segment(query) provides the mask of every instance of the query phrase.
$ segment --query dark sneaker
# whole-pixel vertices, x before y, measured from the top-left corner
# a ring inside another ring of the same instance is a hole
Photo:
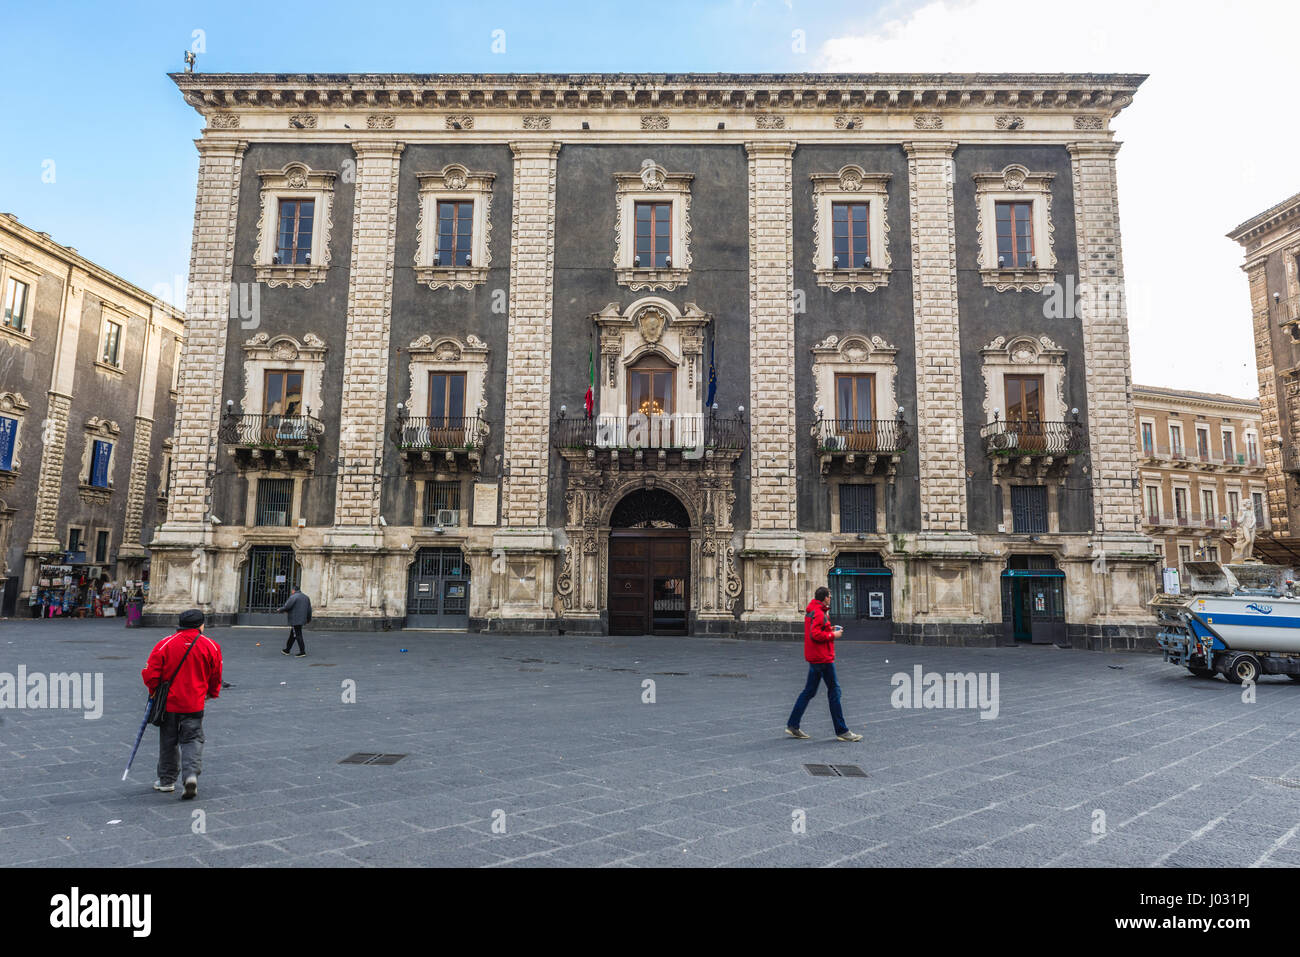
[[[837,736],[837,740],[849,742],[860,742],[864,739],[862,735],[849,731],[847,731]]]
[[[153,789],[162,792],[174,792],[175,788],[175,782],[164,784],[159,780],[155,780],[153,784]]]
[[[192,774],[187,777],[184,782],[184,792],[181,799],[187,800],[194,799],[197,795],[197,776]]]
[[[812,737],[798,728],[786,727],[785,732],[787,735],[797,739],[808,739]]]
[[[294,657],[299,658],[304,658],[308,656],[306,655],[305,651],[295,655]]]
[[[285,656],[289,656],[291,654],[290,653],[288,649],[282,649],[281,653]]]

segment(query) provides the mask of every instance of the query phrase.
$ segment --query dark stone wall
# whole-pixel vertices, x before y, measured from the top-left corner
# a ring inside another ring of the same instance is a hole
[[[566,404],[570,415],[581,415],[588,379],[588,352],[600,350],[589,316],[613,301],[625,306],[645,296],[660,296],[681,309],[690,300],[715,318],[705,337],[703,367],[706,379],[710,346],[716,344],[717,402],[721,415],[732,415],[743,404],[749,421],[749,339],[748,158],[742,145],[615,145],[583,146],[566,144],[559,153],[557,172],[551,402],[552,417]],[[693,172],[690,209],[692,266],[687,285],[671,291],[632,291],[616,283],[614,270],[616,202],[615,173],[637,171],[648,157],[671,172]],[[564,525],[564,460],[553,450],[550,455],[548,520],[552,525]],[[737,530],[749,527],[749,452],[737,462],[736,502],[732,520]]]
[[[310,525],[332,525],[336,484],[354,200],[355,153],[349,144],[259,143],[248,146],[243,161],[234,256],[233,283],[255,284],[254,264],[258,240],[258,220],[261,213],[258,170],[279,169],[290,162],[302,162],[314,170],[336,170],[330,237],[331,264],[325,279],[309,288],[261,285],[258,317],[231,320],[227,337],[222,404],[233,398],[237,412],[244,391],[242,343],[261,331],[272,337],[287,333],[301,340],[308,331],[322,337],[327,347],[322,388],[322,408],[311,410],[325,425],[314,472],[302,483],[303,499],[300,512]],[[253,517],[244,515],[247,481],[237,477],[233,461],[223,444],[218,452],[212,511],[228,524],[249,524]]]
[[[162,332],[153,408],[153,423],[148,476],[146,486],[141,531],[141,542],[146,545],[151,542],[155,528],[165,518],[165,509],[159,506],[157,498],[161,482],[166,478],[163,474],[163,443],[171,437],[175,427],[176,398],[171,389],[173,371],[179,360],[183,343],[179,342],[168,332]]]
[[[912,436],[916,436],[916,390],[912,271],[909,218],[909,184],[907,162],[903,149],[896,145],[866,145],[851,147],[800,145],[793,158],[794,287],[805,295],[806,312],[795,317],[796,422],[797,465],[799,481],[799,528],[811,531],[830,531],[830,487],[817,479],[820,474],[810,430],[815,419],[816,385],[813,375],[811,348],[833,333],[843,339],[846,334],[878,335],[898,350],[896,391]],[[891,267],[888,286],[872,292],[833,291],[817,284],[813,266],[815,209],[811,175],[835,173],[848,164],[856,164],[869,173],[889,172],[888,197],[889,248]],[[876,482],[878,496],[886,496],[887,526],[880,531],[911,531],[919,528],[919,492],[916,441],[901,460],[891,495],[883,475],[864,480]]]
[[[411,144],[401,155],[389,367],[388,425],[391,429],[398,401],[406,402],[410,387],[408,344],[425,333],[435,340],[447,334],[463,341],[469,333],[479,336],[490,349],[485,395],[490,430],[481,461],[483,481],[497,481],[500,473],[503,440],[508,331],[508,306],[513,180],[513,157],[508,145]],[[472,172],[494,172],[490,212],[491,228],[489,238],[490,265],[487,282],[468,289],[431,289],[415,280],[414,262],[418,239],[419,199],[418,173],[438,172],[451,163],[461,164]],[[383,495],[384,514],[389,522],[403,525],[418,524],[418,487],[403,470],[396,448],[390,442],[386,446]],[[462,509],[471,507],[470,490],[462,487]],[[425,410],[412,410],[413,415],[425,415]]]
[[[1071,275],[1077,284],[1078,266],[1070,153],[1062,146],[962,145],[956,150],[954,195],[966,466],[970,479],[968,486],[969,528],[974,532],[996,532],[1001,517],[991,478],[993,470],[979,434],[986,418],[983,410],[984,382],[980,350],[998,335],[1046,335],[1067,352],[1064,395],[1067,409],[1077,407],[1086,426],[1088,418],[1082,327],[1080,318],[1046,318],[1047,296],[1032,291],[1000,293],[983,285],[979,269],[976,194],[974,172],[997,172],[1016,162],[1035,172],[1052,172],[1052,219],[1057,282],[1064,284]],[[1060,497],[1060,532],[1085,532],[1090,529],[1092,509],[1086,456],[1081,456],[1071,468]]]

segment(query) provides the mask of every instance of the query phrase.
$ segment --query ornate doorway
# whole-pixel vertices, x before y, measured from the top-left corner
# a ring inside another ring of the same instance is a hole
[[[419,550],[409,569],[405,628],[467,628],[470,579],[470,570],[460,548],[440,548],[426,547]]]
[[[609,629],[613,635],[685,635],[689,633],[690,527],[689,515],[680,501],[668,491],[656,488],[644,488],[632,492],[618,502],[610,518]]]

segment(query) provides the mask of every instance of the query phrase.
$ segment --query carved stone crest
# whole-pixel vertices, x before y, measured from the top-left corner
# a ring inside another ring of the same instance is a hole
[[[644,340],[651,345],[659,342],[667,325],[668,320],[666,315],[656,307],[649,307],[642,310],[638,315],[634,323]]]

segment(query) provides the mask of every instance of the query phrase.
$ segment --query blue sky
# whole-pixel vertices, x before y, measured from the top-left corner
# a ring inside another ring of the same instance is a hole
[[[1260,37],[1300,34],[1300,4],[1238,0],[1227,18],[1217,0],[1042,0],[1031,7],[1008,7],[1003,0],[825,0],[664,0],[619,4],[520,2],[405,3],[316,0],[312,3],[9,3],[0,64],[0,208],[151,292],[188,272],[200,118],[181,98],[166,73],[180,70],[198,29],[204,46],[196,68],[206,72],[856,71],[1147,72],[1152,76],[1114,125],[1120,140],[1119,175],[1135,381],[1253,397],[1257,384],[1242,250],[1223,235],[1241,221],[1300,190],[1300,126],[1285,121],[1294,57],[1258,53]],[[505,53],[492,53],[494,30],[505,30]],[[1007,43],[1009,16],[1017,43]]]

